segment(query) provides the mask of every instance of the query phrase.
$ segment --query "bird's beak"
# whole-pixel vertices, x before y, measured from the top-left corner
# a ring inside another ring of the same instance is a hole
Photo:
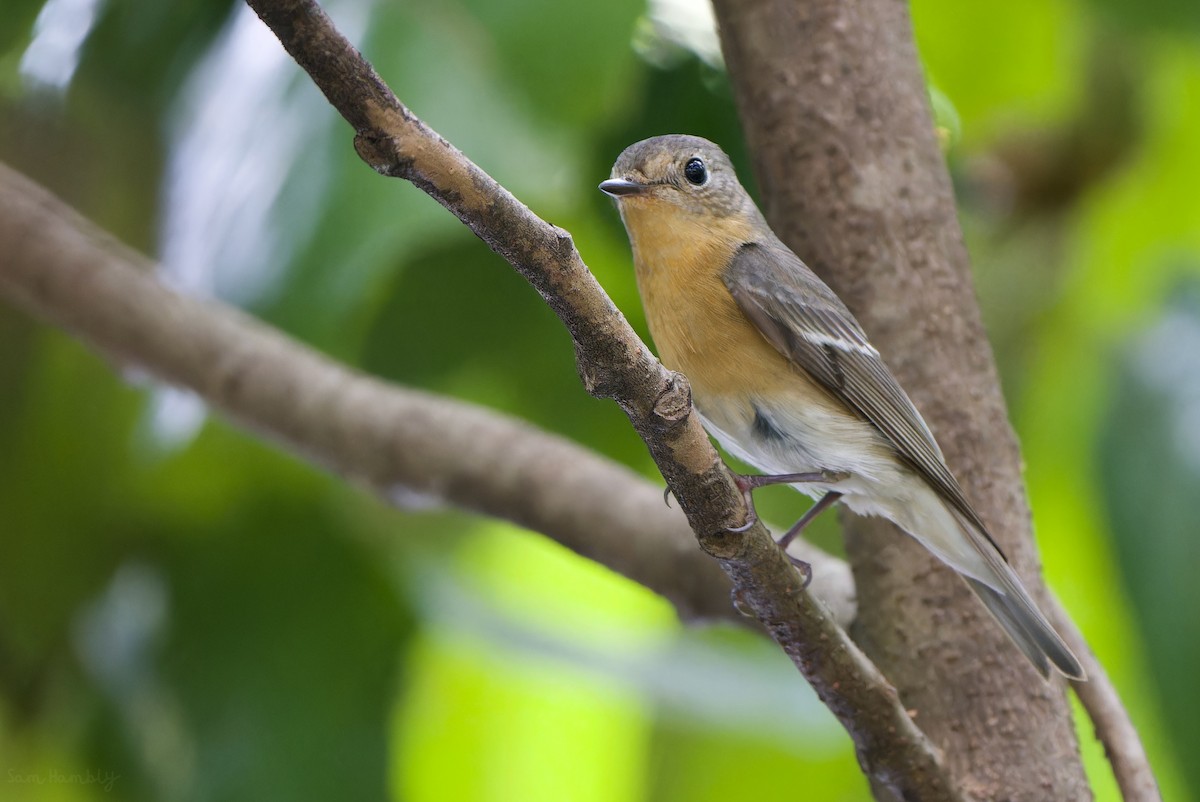
[[[645,190],[647,186],[638,182],[626,179],[610,179],[604,181],[599,184],[599,189],[609,195],[618,199],[622,197],[639,194]]]

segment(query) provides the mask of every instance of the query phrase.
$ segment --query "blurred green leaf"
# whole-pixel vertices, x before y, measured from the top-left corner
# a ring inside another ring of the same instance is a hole
[[[1116,25],[1123,28],[1151,32],[1175,33],[1187,31],[1193,34],[1200,32],[1200,6],[1191,0],[1089,0],[1091,4]]]
[[[1076,108],[1081,94],[1078,78],[1085,31],[1076,5],[1066,0],[1018,0],[1000,5],[963,4],[949,0],[915,0],[911,10],[919,49],[931,82],[948,97],[961,116],[964,142],[975,145],[1006,126],[1036,124],[1065,117]]]
[[[1110,511],[1114,544],[1143,638],[1146,668],[1156,677],[1162,700],[1171,700],[1161,707],[1173,741],[1180,744],[1200,743],[1200,700],[1194,692],[1196,666],[1200,665],[1200,585],[1194,581],[1193,568],[1200,563],[1200,542],[1195,535],[1195,523],[1200,517],[1200,401],[1200,285],[1194,279],[1185,284],[1161,319],[1119,353],[1114,396],[1101,429],[1100,462],[1106,508]],[[1200,788],[1200,767],[1187,760],[1181,764],[1193,788]]]
[[[385,700],[396,682],[397,654],[407,627],[406,616],[388,580],[370,557],[336,534],[336,520],[288,495],[250,501],[243,509],[231,510],[225,526],[208,528],[194,538],[173,540],[163,554],[170,580],[171,634],[163,656],[163,678],[176,697],[193,744],[190,786],[198,799],[282,799],[383,798],[387,772]]]

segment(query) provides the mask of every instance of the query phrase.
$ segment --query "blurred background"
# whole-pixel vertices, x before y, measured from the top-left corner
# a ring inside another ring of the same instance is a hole
[[[772,645],[733,628],[682,629],[665,601],[535,535],[449,510],[392,508],[210,416],[195,398],[121,373],[71,339],[0,303],[0,798],[7,800],[581,800],[869,800],[848,739]],[[988,323],[1026,463],[1045,572],[1114,677],[1145,739],[1167,799],[1200,799],[1200,692],[1200,480],[1200,6],[1192,0],[1011,0],[1003,5],[913,0],[913,16]],[[315,347],[373,373],[503,410],[565,434],[662,481],[620,411],[581,390],[567,336],[530,287],[435,203],[407,183],[379,178],[354,155],[351,133],[252,13],[232,0],[5,0],[0,20],[0,158],[44,184],[120,239],[157,259],[172,286],[235,303]],[[708,9],[702,0],[612,0],[571,5],[553,0],[328,0],[326,7],[407,105],[548,220],[565,227],[614,299],[645,336],[624,234],[612,205],[595,188],[625,144],[656,133],[695,132],[723,143],[751,180]],[[1117,798],[1101,751],[1081,717],[1080,733],[1099,799]],[[765,517],[789,524],[803,509],[798,493],[763,493]],[[825,515],[815,538],[837,551],[836,517]]]

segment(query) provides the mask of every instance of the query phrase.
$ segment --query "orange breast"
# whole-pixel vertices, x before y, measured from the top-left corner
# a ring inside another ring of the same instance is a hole
[[[685,374],[691,382],[698,405],[703,409],[706,396],[755,395],[792,384],[798,379],[790,362],[771,346],[742,313],[723,282],[722,273],[739,247],[754,236],[746,222],[729,218],[699,220],[664,203],[628,203],[623,210],[633,249],[638,285],[652,336],[664,365]]]

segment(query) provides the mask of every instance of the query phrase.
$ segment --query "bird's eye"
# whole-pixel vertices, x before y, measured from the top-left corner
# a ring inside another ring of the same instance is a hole
[[[684,176],[691,184],[699,186],[704,184],[708,178],[708,171],[702,159],[698,158],[692,158],[686,164],[684,168]]]

